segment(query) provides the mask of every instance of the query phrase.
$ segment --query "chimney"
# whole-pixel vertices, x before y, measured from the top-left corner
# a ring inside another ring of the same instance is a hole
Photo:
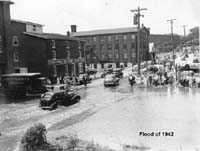
[[[70,37],[70,31],[67,31],[67,36]]]
[[[71,32],[76,32],[77,25],[76,27],[76,25],[71,25]]]

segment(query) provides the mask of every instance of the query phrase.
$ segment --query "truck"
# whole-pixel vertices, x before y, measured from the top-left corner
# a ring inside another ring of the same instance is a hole
[[[46,78],[41,76],[41,74],[39,73],[12,73],[10,74],[5,74],[1,76],[1,79],[2,93],[7,96],[13,97],[17,97],[33,95],[40,95],[46,91],[45,87],[46,83]]]

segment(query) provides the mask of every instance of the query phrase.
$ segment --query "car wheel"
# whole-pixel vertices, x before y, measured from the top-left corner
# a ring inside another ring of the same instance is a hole
[[[52,106],[51,110],[55,110],[57,108],[58,104],[56,103],[55,102]]]
[[[80,97],[76,97],[75,99],[75,103],[80,102]]]
[[[80,96],[75,96],[77,97],[73,97],[71,100],[71,104],[75,103],[80,102]]]

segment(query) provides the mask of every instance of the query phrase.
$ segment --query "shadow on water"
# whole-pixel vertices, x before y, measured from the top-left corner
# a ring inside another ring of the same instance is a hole
[[[29,97],[31,96],[27,97],[28,96],[22,97],[14,97],[4,96],[0,96],[0,104],[4,104],[17,103],[24,103],[28,102],[37,98],[40,98],[38,97]]]

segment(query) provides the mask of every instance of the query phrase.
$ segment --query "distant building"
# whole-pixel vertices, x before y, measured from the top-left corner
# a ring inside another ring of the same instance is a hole
[[[137,62],[137,35],[138,31],[136,27],[121,28],[113,29],[96,30],[88,31],[77,32],[76,29],[76,25],[72,25],[74,26],[71,26],[71,36],[80,38],[81,40],[85,40],[86,44],[85,48],[86,58],[87,65],[88,65],[94,68],[103,68],[109,64],[113,64],[112,65],[117,67],[124,66],[131,66]],[[143,26],[142,25],[141,32],[141,39],[140,43],[141,49],[140,53],[141,52],[140,56],[142,61],[148,60],[149,48],[149,29]]]
[[[0,1],[0,6],[6,13],[0,13],[2,21],[1,24],[0,29],[0,75],[5,73],[9,73],[32,72],[40,72],[44,76],[53,77],[57,76],[72,75],[76,75],[85,72],[84,46],[84,42],[76,38],[72,38],[66,35],[57,34],[49,33],[43,33],[43,25],[36,23],[18,20],[11,20],[9,15],[5,14],[10,12],[9,5],[14,3],[7,1]]]

